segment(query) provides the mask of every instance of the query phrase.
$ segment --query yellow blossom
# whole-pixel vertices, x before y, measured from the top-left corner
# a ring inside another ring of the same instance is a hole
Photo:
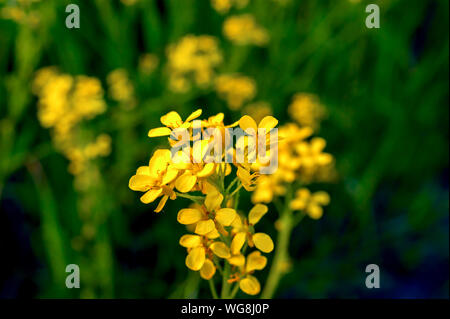
[[[215,88],[218,94],[222,99],[226,100],[228,107],[232,110],[236,110],[241,108],[243,104],[254,98],[256,94],[256,85],[254,80],[248,77],[236,74],[230,75],[222,75],[217,77],[215,81]]]
[[[309,190],[305,188],[300,188],[296,193],[295,199],[291,201],[290,205],[291,209],[296,210],[300,210],[306,212],[311,218],[315,219],[319,219],[323,214],[323,210],[322,206],[328,205],[330,201],[330,197],[326,192],[322,191],[316,192],[312,194]]]
[[[290,116],[302,126],[310,127],[314,129],[318,128],[321,120],[325,117],[325,110],[324,106],[320,103],[319,99],[316,95],[304,93],[297,93],[294,97],[292,102],[289,107],[289,112]]]
[[[242,15],[229,17],[224,23],[223,28],[223,32],[226,38],[227,38],[232,42],[238,45],[246,45],[250,44],[259,46],[263,46],[267,44],[269,40],[269,36],[267,31],[262,27],[258,25],[253,16],[249,14],[244,14]]]

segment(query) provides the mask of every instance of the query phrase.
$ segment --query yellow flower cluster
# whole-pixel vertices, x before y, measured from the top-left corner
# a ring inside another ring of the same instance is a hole
[[[129,108],[133,108],[136,104],[135,100],[134,87],[129,79],[128,72],[124,69],[116,69],[109,73],[107,77],[107,82],[109,87],[108,91],[112,99],[127,106]]]
[[[225,14],[228,13],[231,8],[234,7],[238,9],[241,9],[247,6],[249,2],[249,0],[211,0],[211,4],[214,9],[215,10],[221,14]]]
[[[209,86],[214,79],[215,69],[222,61],[222,54],[219,48],[217,38],[205,35],[198,36],[188,35],[181,39],[178,43],[170,45],[167,50],[169,79],[169,86],[172,91],[179,92],[185,92],[189,90],[193,84],[202,88]]]
[[[237,163],[235,155],[236,150],[232,149],[233,159],[232,163],[236,168],[236,178],[225,188],[225,177],[231,175],[233,170],[232,166],[224,161],[207,163],[203,160],[208,151],[207,145],[211,140],[200,141],[200,148],[195,148],[188,154],[182,151],[176,152],[173,157],[169,149],[157,149],[151,158],[148,166],[139,167],[129,182],[130,189],[144,193],[140,200],[144,203],[150,203],[161,197],[155,212],[160,212],[169,198],[173,200],[180,196],[194,201],[196,205],[180,210],[177,217],[178,222],[189,227],[195,233],[182,236],[179,244],[187,249],[186,266],[192,270],[200,272],[201,277],[208,280],[212,278],[218,269],[224,273],[227,284],[239,283],[236,286],[246,293],[253,295],[260,292],[260,284],[253,275],[254,271],[264,269],[268,259],[260,253],[270,253],[275,247],[269,235],[255,231],[254,227],[268,211],[267,205],[259,204],[254,206],[246,217],[240,215],[237,211],[237,200],[236,195],[242,187],[248,191],[254,190],[258,180],[258,167],[247,163]],[[151,129],[148,134],[150,138],[168,136],[169,143],[172,147],[178,142],[177,129],[184,128],[190,131],[190,136],[192,140],[194,121],[202,115],[202,110],[197,110],[187,117],[184,121],[178,113],[173,111],[161,117],[161,123],[165,126]],[[223,112],[199,122],[202,130],[214,128],[223,133],[225,129],[239,125],[241,129],[247,132],[249,128],[265,128],[267,135],[279,122],[271,116],[264,117],[258,124],[250,116],[244,116],[237,122],[227,126],[223,122]],[[258,249],[245,256],[246,248]],[[189,195],[190,192],[198,192],[199,196]],[[179,161],[184,156],[185,161]],[[219,263],[223,263],[223,269]]]
[[[52,129],[52,136],[56,147],[70,160],[69,171],[73,174],[78,175],[83,169],[87,161],[100,156],[107,156],[110,152],[110,145],[111,141],[110,137],[104,134],[100,135],[94,142],[86,142],[79,137],[79,133],[80,125],[82,121],[91,119],[106,111],[106,105],[103,99],[103,90],[98,79],[81,75],[75,76],[60,73],[56,68],[51,67],[47,67],[38,71],[33,82],[33,91],[38,97],[38,118],[42,126],[46,128]]]
[[[268,203],[272,201],[275,196],[281,196],[286,194],[286,185],[292,183],[297,180],[308,183],[316,179],[318,174],[321,170],[330,166],[333,162],[333,158],[331,154],[323,152],[326,145],[325,139],[315,137],[308,141],[306,139],[312,135],[313,130],[307,126],[302,128],[292,122],[280,127],[279,132],[280,141],[278,147],[278,169],[274,174],[260,177],[255,191],[252,195],[252,202],[257,203]]]
[[[267,30],[262,27],[258,25],[253,16],[249,14],[245,14],[237,16],[232,16],[226,19],[223,26],[223,32],[226,38],[235,44],[240,45],[249,45],[263,46],[267,44],[269,40],[269,36]]]
[[[240,75],[235,74],[231,75],[221,75],[216,78],[215,83],[215,88],[219,96],[227,102],[228,107],[232,110],[236,110],[241,108],[243,104],[250,100],[254,98],[257,90],[255,81],[248,77]]]
[[[321,103],[316,95],[304,93],[299,93],[294,96],[293,100],[288,109],[290,116],[298,123],[302,126],[312,127],[315,131],[319,127],[320,121],[324,118],[326,114],[325,109]]]
[[[305,211],[311,218],[315,219],[319,219],[323,214],[323,210],[322,206],[328,205],[330,201],[330,197],[327,193],[323,191],[319,191],[312,194],[307,188],[301,188],[297,190],[295,199],[290,203],[290,208],[293,210],[298,210]]]

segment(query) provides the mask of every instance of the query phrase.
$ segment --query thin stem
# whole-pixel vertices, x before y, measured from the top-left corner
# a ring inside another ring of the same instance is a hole
[[[236,177],[228,186],[226,190],[226,194],[228,194],[231,190],[231,189],[238,180],[239,182],[239,177]]]
[[[240,185],[229,195],[230,199],[232,197],[242,188],[243,184],[241,182]]]
[[[239,282],[237,282],[233,288],[230,296],[232,300],[233,299],[234,299],[236,295],[239,290]]]
[[[228,279],[230,272],[230,265],[226,260],[225,263],[223,275],[222,285],[221,298],[224,299],[229,299],[229,295],[230,283],[229,284]]]
[[[198,203],[202,203],[204,201],[204,197],[202,196],[196,196],[188,195],[183,193],[175,192],[175,194],[179,197],[186,198]]]
[[[214,284],[213,279],[210,279],[208,280],[211,292],[212,295],[214,299],[218,299],[218,295]]]

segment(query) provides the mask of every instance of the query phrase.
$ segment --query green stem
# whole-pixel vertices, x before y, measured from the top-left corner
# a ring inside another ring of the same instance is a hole
[[[237,282],[234,287],[232,291],[230,296],[232,300],[233,299],[234,299],[236,295],[239,290],[239,282]]]
[[[228,281],[229,276],[230,272],[230,265],[226,260],[225,262],[222,284],[221,299],[229,299],[229,296],[230,284]]]
[[[218,299],[218,295],[214,284],[213,279],[210,279],[208,280],[211,292],[212,295],[214,299]]]
[[[283,265],[289,258],[289,243],[292,231],[295,226],[293,214],[289,206],[292,196],[292,190],[290,189],[287,193],[284,204],[283,210],[281,211],[280,224],[282,227],[278,233],[275,248],[275,253],[266,283],[261,296],[262,299],[268,299],[272,298],[283,274]]]
[[[177,192],[175,192],[176,194],[176,196],[189,199],[197,203],[203,203],[204,199],[204,197],[202,196],[194,196],[181,193]]]

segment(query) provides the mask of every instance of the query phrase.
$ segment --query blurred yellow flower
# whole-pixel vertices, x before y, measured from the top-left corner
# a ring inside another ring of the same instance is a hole
[[[159,57],[154,54],[149,53],[145,53],[140,56],[139,61],[138,68],[140,72],[146,75],[148,75],[152,73],[158,66],[159,62]]]
[[[237,16],[232,16],[226,19],[223,26],[223,32],[226,38],[235,44],[240,45],[252,45],[263,46],[267,44],[269,40],[269,36],[267,30],[262,27],[258,25],[253,16],[249,14],[245,14]]]
[[[330,197],[327,193],[323,191],[319,191],[311,194],[311,192],[306,188],[300,188],[296,193],[296,197],[291,201],[290,205],[290,209],[303,211],[308,214],[311,218],[315,219],[319,219],[323,214],[323,210],[322,206],[328,205],[330,201]]]
[[[109,94],[113,100],[122,103],[129,108],[133,108],[136,103],[134,95],[134,87],[129,79],[128,72],[124,69],[116,69],[108,74],[107,78],[107,82],[109,86]]]
[[[299,93],[294,96],[293,100],[288,109],[290,115],[296,122],[302,126],[310,127],[316,130],[320,125],[320,121],[324,118],[326,114],[324,106],[320,103],[319,99],[316,95],[304,93]]]
[[[169,81],[169,86],[172,91],[177,92],[185,92],[189,90],[193,84],[202,88],[209,86],[213,80],[215,73],[215,69],[222,61],[222,54],[219,49],[217,38],[206,35],[199,36],[187,35],[177,43],[169,46],[167,50]]]
[[[215,89],[220,98],[224,99],[227,103],[228,107],[232,110],[236,110],[241,108],[243,104],[249,101],[254,98],[257,92],[256,85],[255,81],[248,77],[236,74],[231,75],[221,75],[216,78],[215,83]]]

